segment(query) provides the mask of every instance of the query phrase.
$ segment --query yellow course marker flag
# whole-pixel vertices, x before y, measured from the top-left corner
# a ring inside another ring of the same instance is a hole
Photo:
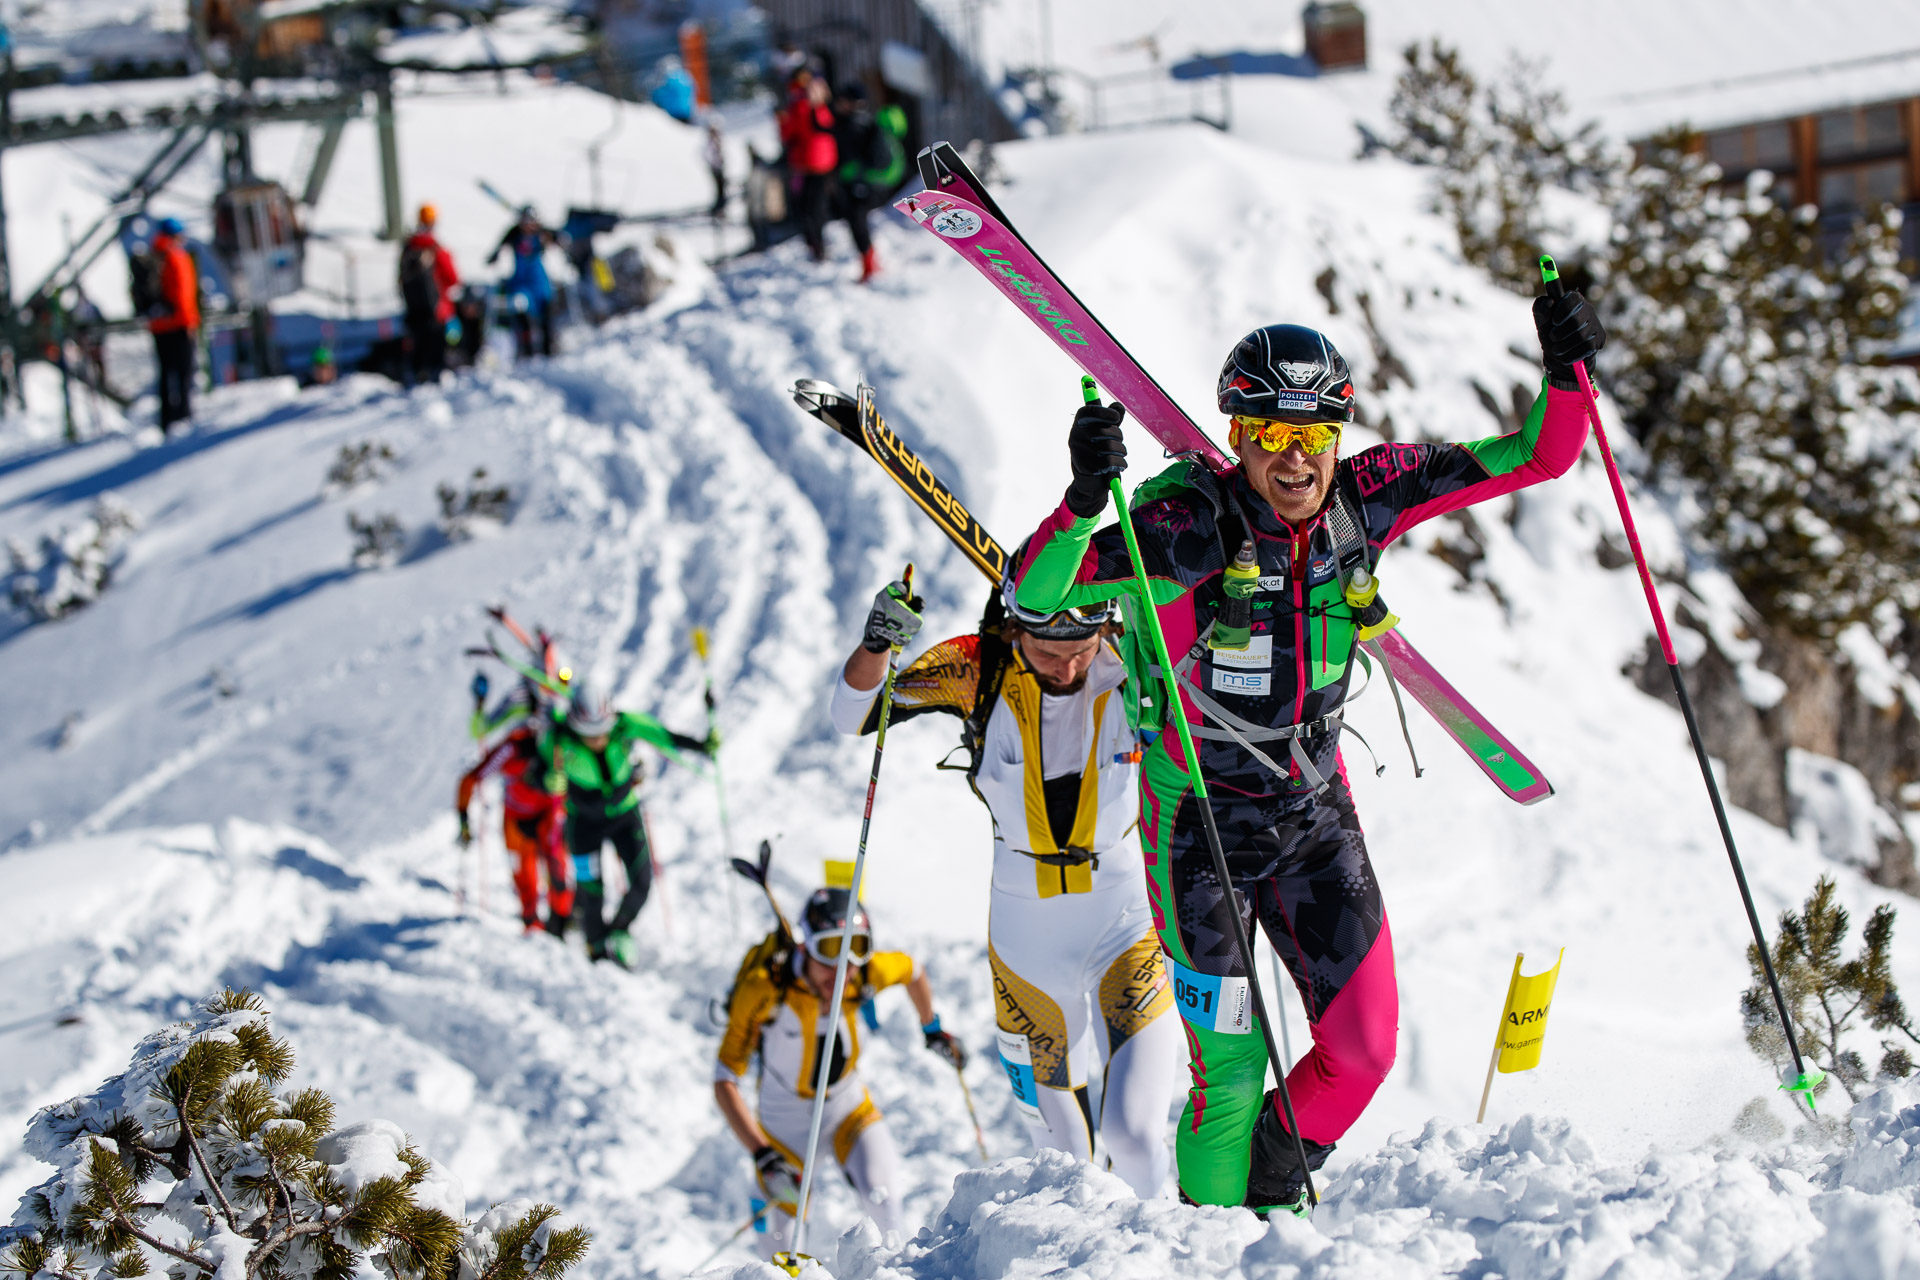
[[[1521,975],[1524,953],[1517,954],[1476,1121],[1483,1122],[1494,1072],[1513,1073],[1532,1069],[1538,1066],[1542,1052],[1548,1015],[1564,955],[1563,947],[1551,969],[1535,975]]]
[[[853,876],[855,865],[853,861],[823,859],[824,883],[827,888],[852,888]],[[853,896],[857,899],[861,896],[856,892]]]

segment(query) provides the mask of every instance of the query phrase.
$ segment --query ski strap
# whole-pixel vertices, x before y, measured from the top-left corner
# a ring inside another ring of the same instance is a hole
[[[1091,864],[1093,870],[1098,871],[1098,854],[1094,851],[1076,846],[1069,846],[1060,852],[1047,854],[1021,849],[1010,850],[1041,864],[1052,867],[1067,868]]]
[[[1010,850],[1044,865],[1056,867],[1071,867],[1091,864],[1093,871],[1099,870],[1099,854],[1095,851],[1075,846],[1069,846],[1059,853],[1043,854],[1028,850],[1013,848],[1009,845]],[[1122,841],[1138,827],[1137,818],[1119,837]]]
[[[1362,640],[1356,653],[1371,682],[1373,664],[1367,655],[1370,649],[1385,677],[1394,702],[1405,745],[1409,752],[1416,779],[1423,777],[1424,771],[1418,762],[1417,754],[1412,743],[1400,687],[1391,664],[1377,645],[1377,640]]]
[[[1336,478],[1332,486],[1333,500],[1326,511],[1326,521],[1335,556],[1336,569],[1344,592],[1354,571],[1366,569],[1366,542],[1360,531],[1359,525]],[[1376,647],[1375,651],[1394,700],[1404,742],[1409,752],[1416,778],[1424,775],[1411,739],[1400,690],[1391,665]],[[1380,631],[1361,630],[1355,652],[1370,677],[1373,672],[1366,656],[1366,646],[1376,640]],[[1397,620],[1390,615],[1380,630],[1389,629]]]

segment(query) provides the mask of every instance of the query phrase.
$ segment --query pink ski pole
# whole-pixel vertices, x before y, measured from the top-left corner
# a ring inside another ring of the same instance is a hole
[[[1638,535],[1618,468],[1599,413],[1597,397],[1583,361],[1575,361],[1573,367],[1652,616],[1662,654],[1667,665],[1747,915],[1795,1069],[1795,1080],[1780,1087],[1792,1094],[1802,1094],[1810,1113],[1814,1108],[1813,1091],[1826,1076],[1817,1066],[1810,1072],[1802,1056],[1725,809],[1681,671],[1662,606]],[[1557,299],[1565,295],[1566,287],[1551,256],[1543,255],[1538,260],[1547,297]]]

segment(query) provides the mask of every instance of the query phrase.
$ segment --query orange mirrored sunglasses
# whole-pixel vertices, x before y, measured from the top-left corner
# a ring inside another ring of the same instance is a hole
[[[1304,453],[1314,455],[1325,453],[1337,443],[1344,423],[1326,422],[1304,424],[1235,414],[1232,418],[1236,440],[1243,436],[1250,437],[1268,452],[1281,452],[1297,442]]]

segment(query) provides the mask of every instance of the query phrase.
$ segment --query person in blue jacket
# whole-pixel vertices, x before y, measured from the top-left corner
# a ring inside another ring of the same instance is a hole
[[[553,353],[552,310],[554,287],[543,262],[545,249],[558,243],[556,233],[540,224],[531,205],[521,208],[519,219],[507,232],[487,260],[489,266],[495,262],[502,251],[510,249],[513,255],[512,272],[503,285],[511,307],[518,354],[522,359],[537,354],[550,357]]]

